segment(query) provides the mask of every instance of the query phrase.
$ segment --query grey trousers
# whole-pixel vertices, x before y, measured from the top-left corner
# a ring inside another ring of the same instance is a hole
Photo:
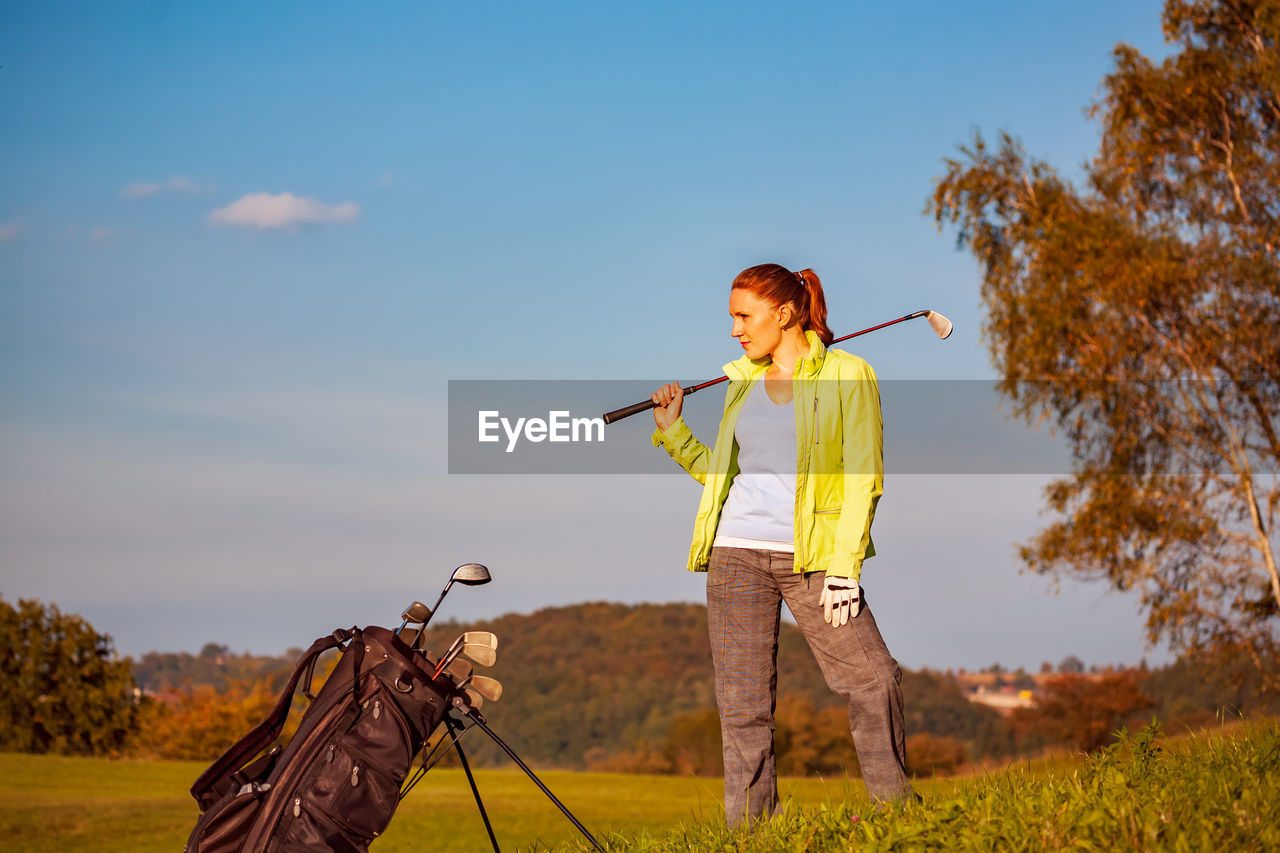
[[[723,746],[726,817],[730,825],[776,813],[778,805],[773,735],[777,677],[776,661],[781,603],[784,599],[807,640],[829,687],[847,702],[852,737],[867,790],[874,799],[887,800],[914,796],[906,771],[901,670],[888,651],[866,602],[858,616],[839,628],[832,628],[824,619],[819,601],[823,580],[821,572],[802,576],[793,572],[793,555],[784,552],[718,547],[712,549],[707,581],[708,618]]]

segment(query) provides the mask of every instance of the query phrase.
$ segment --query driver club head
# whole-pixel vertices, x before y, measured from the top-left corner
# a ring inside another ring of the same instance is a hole
[[[455,583],[472,586],[488,583],[491,579],[489,571],[484,565],[476,563],[469,563],[458,566],[451,575],[432,608],[433,611],[437,610],[446,595]]]
[[[484,565],[476,563],[469,563],[458,566],[451,575],[450,581],[467,585],[480,585],[490,582],[491,578],[490,572]]]

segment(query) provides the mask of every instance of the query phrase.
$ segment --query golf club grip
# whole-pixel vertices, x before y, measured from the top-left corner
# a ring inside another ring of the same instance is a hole
[[[652,400],[644,401],[608,412],[603,415],[603,419],[606,424],[610,424],[614,422],[648,410],[656,407]]]
[[[607,425],[616,421],[656,407],[652,400],[647,400],[603,414],[603,420]],[[727,377],[720,378],[682,388],[683,395],[687,397],[704,388],[727,381]]]

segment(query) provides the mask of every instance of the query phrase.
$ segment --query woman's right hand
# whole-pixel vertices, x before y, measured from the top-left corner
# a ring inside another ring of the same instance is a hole
[[[661,430],[665,431],[670,428],[680,416],[684,391],[678,383],[669,383],[659,388],[650,398],[655,405],[654,412],[655,425]]]

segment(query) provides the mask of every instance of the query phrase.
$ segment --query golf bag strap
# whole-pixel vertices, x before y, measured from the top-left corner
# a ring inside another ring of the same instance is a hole
[[[286,687],[268,717],[230,748],[196,780],[190,790],[202,809],[207,808],[206,798],[228,775],[237,771],[279,736],[293,700],[295,690],[304,672],[308,673],[308,683],[313,672],[316,659],[324,652],[340,646],[349,639],[360,636],[359,629],[339,629],[324,637],[317,639],[298,661]]]

